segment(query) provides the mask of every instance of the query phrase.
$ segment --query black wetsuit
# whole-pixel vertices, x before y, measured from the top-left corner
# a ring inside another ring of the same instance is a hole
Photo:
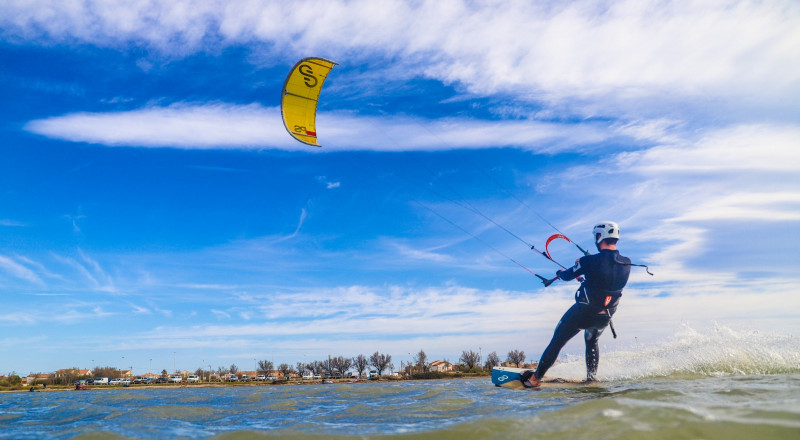
[[[587,380],[594,380],[599,360],[598,339],[607,325],[616,309],[630,273],[630,259],[620,255],[618,251],[605,249],[596,254],[583,257],[571,268],[557,272],[558,278],[568,281],[581,276],[586,277],[576,295],[576,303],[563,316],[556,327],[554,336],[540,359],[536,373],[536,377],[541,379],[555,361],[564,345],[582,329],[586,331],[584,333],[586,348]]]

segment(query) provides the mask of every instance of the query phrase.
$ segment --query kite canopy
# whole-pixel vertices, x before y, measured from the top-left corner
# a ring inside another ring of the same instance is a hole
[[[329,72],[337,63],[322,58],[310,57],[301,60],[294,66],[287,77],[283,88],[281,102],[281,110],[284,124],[287,131],[296,139],[301,142],[318,147],[315,123],[318,99],[324,82]]]

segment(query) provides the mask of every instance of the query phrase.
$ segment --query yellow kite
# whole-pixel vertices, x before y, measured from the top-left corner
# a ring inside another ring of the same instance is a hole
[[[281,102],[281,110],[284,124],[287,131],[296,139],[301,142],[318,147],[315,123],[318,99],[324,82],[329,72],[337,63],[322,58],[310,57],[301,60],[294,66],[287,77],[283,88]]]

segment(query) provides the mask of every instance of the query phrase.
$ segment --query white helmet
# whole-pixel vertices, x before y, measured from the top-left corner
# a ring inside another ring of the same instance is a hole
[[[619,227],[617,223],[611,221],[607,221],[598,224],[594,226],[593,231],[595,238],[595,243],[598,244],[603,240],[607,238],[611,238],[620,239],[620,234]]]

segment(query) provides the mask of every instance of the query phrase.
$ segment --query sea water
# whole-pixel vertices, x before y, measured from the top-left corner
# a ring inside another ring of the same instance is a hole
[[[800,341],[792,337],[751,332],[737,333],[722,327],[703,334],[688,329],[666,344],[604,354],[600,371],[605,381],[588,385],[522,391],[493,387],[489,378],[442,380],[206,388],[180,387],[157,389],[140,388],[0,394],[0,439],[200,438],[240,439],[249,438],[310,438],[390,436],[394,438],[559,439],[782,439],[800,439]],[[565,357],[551,369],[552,376],[578,378],[585,372],[582,357]]]

